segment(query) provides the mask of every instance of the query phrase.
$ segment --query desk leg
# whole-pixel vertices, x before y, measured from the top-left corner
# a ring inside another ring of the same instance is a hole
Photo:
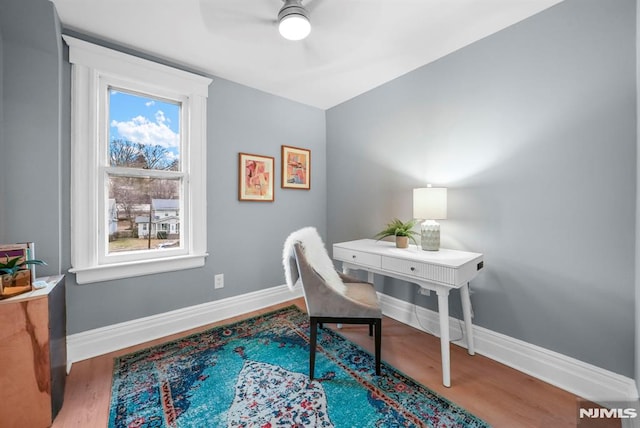
[[[449,388],[451,384],[450,377],[450,353],[449,320],[448,298],[449,290],[447,289],[437,289],[440,330],[441,350],[443,385]]]
[[[463,286],[460,289],[461,300],[465,325],[465,329],[467,338],[467,342],[468,354],[473,355],[475,354],[474,343],[473,327],[472,322],[471,303],[470,298],[469,287],[468,283]]]

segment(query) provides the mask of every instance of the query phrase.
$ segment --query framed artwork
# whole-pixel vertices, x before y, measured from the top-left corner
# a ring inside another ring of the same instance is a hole
[[[310,190],[310,184],[311,150],[300,148],[282,145],[281,155],[282,153],[282,188],[302,189],[306,190]]]
[[[240,201],[265,201],[270,202],[274,200],[274,158],[272,157],[243,153],[239,153],[239,173],[238,196]]]

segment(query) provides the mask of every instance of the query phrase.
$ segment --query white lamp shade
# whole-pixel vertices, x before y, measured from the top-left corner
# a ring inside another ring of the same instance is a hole
[[[418,188],[413,190],[413,217],[417,219],[439,220],[440,219],[447,219],[447,188],[440,188],[429,187],[425,188]]]
[[[291,14],[281,18],[279,25],[279,32],[285,39],[297,41],[306,38],[309,34],[311,30],[311,26],[309,20],[304,16],[300,14]]]

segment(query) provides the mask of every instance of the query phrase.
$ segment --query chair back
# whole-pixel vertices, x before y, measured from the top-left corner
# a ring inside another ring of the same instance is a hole
[[[307,265],[330,287],[339,293],[344,294],[346,287],[338,274],[332,261],[329,257],[324,244],[316,229],[312,227],[305,227],[294,232],[289,235],[285,242],[283,252],[283,263],[286,282],[290,289],[293,289],[301,274],[301,270],[296,258],[295,245],[299,244],[300,251],[304,256]]]
[[[327,304],[339,296],[344,295],[346,288],[327,253],[321,238],[315,228],[309,227],[292,233],[285,242],[283,253],[283,263],[287,285],[293,289],[298,282],[301,284],[308,313],[312,315],[327,313],[328,309]]]

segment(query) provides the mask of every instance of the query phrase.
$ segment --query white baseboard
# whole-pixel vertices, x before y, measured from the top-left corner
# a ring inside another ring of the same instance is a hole
[[[293,292],[283,285],[267,289],[202,304],[70,335],[67,338],[67,370],[71,368],[72,363],[104,354],[243,314],[302,296],[301,288]],[[630,401],[638,399],[638,392],[634,380],[575,359],[475,325],[474,334],[476,352],[518,370],[582,397],[596,402],[609,401]],[[439,329],[438,313],[387,295],[379,294],[384,314],[413,327],[438,335]],[[466,340],[454,340],[463,336],[462,323],[450,317],[450,336],[455,344],[466,347]]]
[[[473,326],[474,342],[476,352],[508,366],[594,402],[619,401],[632,401],[638,399],[638,392],[634,380],[587,363],[481,327]],[[416,328],[439,336],[438,313],[387,295],[379,294],[383,311],[385,315]],[[461,337],[463,323],[454,318],[450,318],[450,335],[452,342],[466,348],[466,337],[459,341],[454,340]]]
[[[226,319],[296,298],[301,297],[302,293],[299,287],[292,293],[286,285],[282,285],[254,292],[210,302],[95,329],[74,334],[67,336],[67,372],[69,372],[73,363],[135,345]]]

